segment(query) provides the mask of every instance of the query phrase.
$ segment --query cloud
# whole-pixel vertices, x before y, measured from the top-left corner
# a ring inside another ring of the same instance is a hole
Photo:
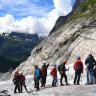
[[[28,16],[24,18],[24,17],[20,19],[19,17],[19,19],[15,19],[14,14],[13,15],[7,14],[4,16],[0,17],[0,32],[4,32],[7,31],[5,32],[17,31],[21,32],[36,33],[40,35],[48,35],[51,30],[53,27],[55,23],[59,16],[63,16],[67,14],[71,11],[72,7],[71,5],[72,1],[73,0],[53,0],[53,5],[54,3],[53,10],[52,8],[50,12],[49,10],[50,8],[49,6],[46,8],[40,5],[38,6],[35,4],[38,0],[33,0],[33,2],[32,4],[32,0],[22,0],[24,1],[20,0],[1,0],[2,2],[1,1],[2,8],[0,7],[1,9],[8,5],[8,4],[13,6],[11,7],[15,9],[13,10],[18,13],[19,16],[25,16],[23,15],[27,16],[24,14],[30,15]],[[13,5],[14,1],[16,2],[14,7]],[[22,6],[22,10],[19,10],[19,8],[21,8]],[[39,0],[39,3],[41,1],[43,0]],[[21,5],[20,7],[16,7],[20,5]],[[2,1],[6,1],[5,3]],[[33,15],[31,14],[35,14],[35,16]],[[11,8],[10,13],[12,10]],[[25,8],[23,7],[26,6]],[[27,11],[26,9],[27,7]],[[38,9],[39,7],[39,11]],[[39,14],[41,15],[38,15]]]

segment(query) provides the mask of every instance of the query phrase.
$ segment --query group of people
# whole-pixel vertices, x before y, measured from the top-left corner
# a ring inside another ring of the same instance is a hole
[[[52,87],[56,87],[58,82],[57,78],[57,74],[58,70],[61,77],[60,80],[60,85],[63,86],[64,84],[62,82],[63,76],[65,79],[65,81],[66,85],[70,85],[68,82],[66,72],[66,71],[70,70],[68,69],[70,68],[66,69],[66,66],[65,66],[67,62],[67,60],[64,60],[57,68],[57,66],[55,63],[54,65],[50,72],[50,76],[51,74],[53,78],[52,83]],[[96,61],[92,54],[89,54],[85,61],[86,71],[87,82],[86,85],[93,84],[95,83],[96,85]],[[34,78],[35,84],[35,89],[36,87],[38,92],[39,89],[39,79],[41,82],[41,87],[45,86],[46,82],[44,82],[44,80],[46,81],[46,78],[44,77],[47,77],[47,69],[49,65],[50,64],[46,65],[44,62],[44,66],[43,64],[40,70],[37,65],[33,65],[35,66],[35,71],[34,76],[35,80]],[[80,85],[80,79],[81,75],[84,71],[84,65],[82,61],[80,56],[75,57],[78,59],[74,62],[73,69],[75,70],[75,74],[73,84],[76,85]]]
[[[41,87],[44,87],[46,83],[47,74],[47,70],[49,66],[49,64],[45,65],[47,64],[45,62],[39,70],[39,67],[36,65],[34,65],[35,69],[34,76],[34,82],[35,86],[34,86],[37,90],[38,92],[39,88],[39,79],[41,82]]]
[[[68,82],[66,72],[67,70],[68,72],[69,68],[67,69],[65,65],[66,65],[67,61],[68,60],[64,60],[57,68],[57,66],[55,63],[54,65],[50,72],[50,74],[53,78],[52,83],[52,87],[56,87],[58,82],[57,77],[57,73],[58,71],[61,77],[60,80],[60,85],[62,86],[64,85],[62,81],[64,76],[66,85],[71,85]],[[85,61],[86,69],[86,73],[87,81],[86,85],[93,84],[95,83],[96,85],[96,63],[95,59],[92,54],[89,54]],[[34,86],[35,84],[34,88],[36,88],[36,91],[39,91],[40,87],[39,86],[39,80],[41,83],[41,87],[44,87],[46,83],[47,75],[47,70],[49,66],[49,64],[44,63],[40,69],[37,65],[34,65],[35,70],[34,75]],[[73,67],[75,71],[74,82],[73,80],[74,85],[79,85],[80,83],[81,72],[82,74],[84,71],[84,65],[82,61],[80,56],[75,57],[78,59],[74,62],[74,63]],[[14,76],[14,79],[13,79],[15,86],[14,93],[18,92],[17,91],[16,92],[17,88],[19,93],[20,92],[22,92],[22,86],[24,86],[26,91],[27,91],[27,89],[25,83],[25,77],[21,72],[20,75],[17,71]]]
[[[22,93],[23,85],[25,89],[28,93],[28,91],[27,88],[25,84],[25,75],[24,77],[23,73],[20,72],[20,74],[17,70],[14,75],[13,82],[15,86],[14,91],[14,93],[19,93],[17,92]]]

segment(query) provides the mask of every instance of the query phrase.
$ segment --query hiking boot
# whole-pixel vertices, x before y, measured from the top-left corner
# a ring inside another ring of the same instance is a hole
[[[64,84],[61,84],[61,86],[64,86]]]
[[[19,93],[16,91],[14,91],[14,93]]]
[[[40,86],[43,87],[43,85]]]
[[[66,86],[71,84],[67,83],[66,82]]]
[[[77,85],[80,85],[78,82]]]

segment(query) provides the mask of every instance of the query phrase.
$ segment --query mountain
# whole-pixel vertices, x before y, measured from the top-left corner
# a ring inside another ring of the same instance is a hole
[[[81,57],[81,59],[85,60],[85,59],[89,53],[92,53],[94,57],[95,55],[96,57],[96,47],[95,49],[96,43],[96,0],[76,0],[76,3],[74,4],[72,12],[67,15],[68,16],[63,16],[59,17],[59,18],[56,23],[54,27],[55,27],[53,31],[51,31],[50,35],[45,39],[37,46],[32,50],[31,55],[26,61],[21,63],[19,67],[16,68],[16,70],[20,70],[21,71],[25,74],[32,74],[34,70],[33,64],[39,65],[39,68],[44,62],[46,63],[50,63],[50,66],[54,64],[54,63],[59,64],[65,59],[66,59],[69,61],[66,63],[70,64],[71,62],[71,64],[76,60],[76,56],[80,55]]]
[[[11,67],[14,69],[15,68],[22,62],[24,61],[30,56],[31,50],[43,40],[43,37],[41,40],[37,34],[29,34],[25,33],[13,32],[9,33],[11,34],[5,33],[4,32],[1,36],[0,34],[0,71],[6,72],[4,71],[6,71]]]
[[[83,6],[84,3],[88,1],[89,0],[76,0],[76,1],[73,7],[71,12],[66,16],[60,16],[56,22],[55,26],[53,28],[50,33],[50,34],[54,32],[59,29],[59,28],[65,24],[66,24],[67,21],[79,11],[82,11],[81,4]],[[93,0],[92,2],[94,2]]]

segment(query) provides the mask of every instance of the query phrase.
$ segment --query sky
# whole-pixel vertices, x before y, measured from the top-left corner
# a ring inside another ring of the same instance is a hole
[[[37,33],[39,35],[43,35],[47,36],[51,30],[54,26],[55,23],[59,16],[64,16],[68,14],[72,9],[73,3],[74,5],[75,0],[0,0],[0,33],[5,32],[9,32],[14,31],[28,33],[34,34]]]

